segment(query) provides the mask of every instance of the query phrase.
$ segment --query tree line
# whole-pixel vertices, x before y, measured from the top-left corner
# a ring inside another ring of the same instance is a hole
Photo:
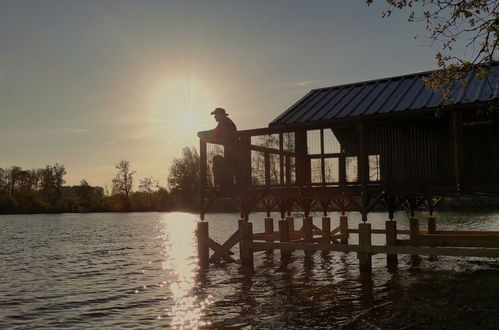
[[[84,178],[78,185],[68,186],[64,178],[67,172],[63,164],[48,165],[43,168],[33,169],[24,169],[18,166],[12,166],[8,168],[0,168],[0,214],[27,213],[93,212],[150,211],[197,210],[199,203],[198,197],[199,187],[199,155],[195,147],[187,147],[182,150],[181,156],[173,160],[167,180],[167,187],[160,186],[159,181],[151,177],[138,178],[129,161],[123,160],[115,165],[116,175],[112,179],[111,189],[97,186],[91,186]]]

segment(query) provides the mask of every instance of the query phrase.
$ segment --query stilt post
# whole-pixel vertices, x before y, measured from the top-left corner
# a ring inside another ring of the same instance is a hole
[[[268,218],[267,216],[264,221],[265,229],[265,233],[270,236],[271,234],[273,237],[274,233],[274,225],[273,218]],[[274,242],[274,239],[270,238],[268,238],[264,241],[269,242]],[[267,252],[273,252],[273,250],[267,250]]]
[[[372,273],[372,262],[371,253],[367,252],[371,244],[371,223],[360,223],[359,226],[359,247],[361,252],[358,252],[359,266],[361,273]]]
[[[392,220],[391,221],[387,221],[385,222],[386,230],[386,245],[389,246],[396,246],[397,242],[397,229],[396,222]],[[388,267],[392,267],[396,266],[398,262],[398,258],[397,254],[387,254],[387,265]]]
[[[348,232],[348,217],[344,215],[343,215],[341,216],[340,217],[340,240],[341,244],[348,244],[349,233]]]
[[[418,246],[419,244],[419,220],[416,218],[412,217],[411,219],[410,217],[410,231],[409,229],[410,236],[411,246]],[[411,255],[411,260],[414,265],[418,265],[420,262],[420,257],[417,255]]]
[[[329,244],[331,241],[331,219],[328,217],[323,217],[322,220],[322,242],[326,244]]]
[[[242,266],[252,269],[254,268],[253,252],[248,246],[248,242],[252,241],[253,228],[253,224],[244,220],[239,220],[239,229],[241,230],[242,236],[240,243],[240,258]]]
[[[274,233],[274,225],[273,218],[266,218],[264,219],[265,233],[268,234],[269,234],[269,236]],[[271,239],[266,239],[267,242],[272,242],[275,240]]]
[[[289,236],[290,238],[289,231],[289,222],[286,218],[286,220],[280,220],[278,224],[279,226],[279,238],[280,242],[289,242]],[[290,251],[281,249],[281,259],[289,258],[291,254]]]
[[[289,216],[285,218],[288,222],[288,228],[289,232],[293,232],[295,231],[294,224],[294,217]]]
[[[428,218],[428,234],[436,234],[436,217],[435,217],[431,215]]]
[[[303,227],[304,237],[304,241],[308,243],[312,243],[313,241],[313,221],[312,217],[305,217],[303,220]],[[305,251],[306,256],[311,254],[311,251]]]
[[[199,265],[201,269],[205,269],[209,268],[209,247],[208,243],[209,237],[209,231],[208,222],[202,221],[197,223],[197,229],[198,251]]]

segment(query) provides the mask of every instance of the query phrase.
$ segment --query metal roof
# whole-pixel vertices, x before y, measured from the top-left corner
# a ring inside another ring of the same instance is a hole
[[[270,126],[296,124],[343,118],[416,110],[429,109],[441,105],[443,97],[441,93],[432,91],[426,88],[422,78],[429,76],[433,71],[343,85],[321,88],[312,90],[269,124]],[[499,99],[499,65],[493,66],[487,80],[480,80],[470,73],[467,78],[469,82],[466,86],[459,85],[452,91],[452,100],[454,104],[464,104],[478,102],[484,102]]]

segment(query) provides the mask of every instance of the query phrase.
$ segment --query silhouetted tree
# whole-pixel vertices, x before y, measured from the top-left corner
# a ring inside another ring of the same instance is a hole
[[[133,188],[133,183],[136,172],[131,170],[129,161],[123,160],[116,164],[115,166],[118,171],[115,177],[112,181],[112,191],[113,195],[119,195],[123,197],[125,204],[125,209],[128,209],[130,205],[130,194]]]
[[[193,147],[185,147],[182,151],[182,156],[173,160],[168,178],[168,186],[175,198],[175,202],[182,208],[192,208],[197,207],[196,201],[199,194],[200,168],[200,159],[197,150]]]
[[[159,187],[159,184],[157,180],[155,180],[151,177],[146,177],[139,181],[139,191],[142,192],[152,193],[155,189]]]

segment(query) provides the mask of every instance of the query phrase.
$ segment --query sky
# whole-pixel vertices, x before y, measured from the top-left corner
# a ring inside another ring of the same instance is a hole
[[[214,128],[216,124],[209,113],[216,107],[225,108],[239,129],[264,127],[311,89],[435,69],[435,51],[426,39],[413,37],[424,32],[424,24],[407,22],[407,12],[398,12],[382,20],[383,1],[368,7],[363,0],[329,0],[305,1],[283,0],[264,1],[222,0],[200,1],[105,0],[97,1],[33,0],[29,1],[3,0],[0,4],[0,167],[20,166],[24,168],[37,168],[56,163],[62,164],[67,168],[66,182],[72,186],[84,178],[92,185],[109,186],[116,172],[114,165],[123,159],[129,160],[138,178],[153,177],[165,186],[172,159],[180,156],[183,146],[198,146],[196,131]]]

